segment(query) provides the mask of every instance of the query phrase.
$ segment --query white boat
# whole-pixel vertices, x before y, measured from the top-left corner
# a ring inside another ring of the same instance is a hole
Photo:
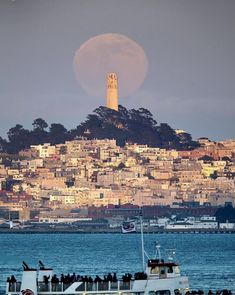
[[[127,274],[120,279],[117,278],[116,274],[105,276],[102,280],[97,275],[96,278],[84,277],[73,275],[66,279],[64,277],[60,279],[55,276],[52,269],[46,269],[40,261],[40,270],[28,268],[27,264],[23,263],[24,268],[21,282],[15,282],[14,280],[8,279],[6,290],[6,295],[61,295],[65,294],[74,295],[154,295],[185,295],[189,290],[188,276],[181,276],[179,265],[170,259],[167,263],[161,257],[159,244],[156,247],[156,256],[152,259],[148,259],[145,265],[145,255],[143,239],[143,231],[141,231],[142,255],[143,270],[133,275]]]

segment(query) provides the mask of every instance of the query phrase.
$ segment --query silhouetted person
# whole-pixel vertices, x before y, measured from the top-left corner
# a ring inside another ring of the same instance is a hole
[[[10,279],[10,283],[14,284],[15,282],[16,284],[16,279],[13,274]]]
[[[112,278],[113,280],[111,273],[108,273],[107,277],[107,281],[108,281],[112,282]]]
[[[113,275],[113,282],[117,282],[117,277],[115,272]]]
[[[43,278],[44,283],[47,284],[49,283],[50,274],[49,276],[44,275]]]

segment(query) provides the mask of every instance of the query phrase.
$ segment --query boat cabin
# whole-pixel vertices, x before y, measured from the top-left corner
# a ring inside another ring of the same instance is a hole
[[[176,277],[180,276],[180,269],[178,265],[176,263],[172,262],[164,262],[164,260],[162,259],[150,259],[152,260],[148,260],[147,267],[147,274],[149,277],[168,278]]]

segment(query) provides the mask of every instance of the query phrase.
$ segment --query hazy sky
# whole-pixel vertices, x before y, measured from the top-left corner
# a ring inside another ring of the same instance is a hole
[[[116,33],[125,35],[139,44],[144,50],[149,62],[149,68],[145,81],[136,92],[127,97],[120,97],[120,103],[128,108],[146,107],[151,111],[158,122],[168,122],[170,126],[188,131],[194,137],[207,136],[215,141],[235,137],[235,0],[13,0],[0,0],[0,136],[6,138],[6,132],[18,123],[30,129],[33,120],[39,117],[43,118],[49,123],[62,123],[67,129],[75,127],[98,106],[105,105],[105,96],[96,97],[86,94],[77,81],[73,69],[73,60],[76,50],[91,37],[106,33]]]

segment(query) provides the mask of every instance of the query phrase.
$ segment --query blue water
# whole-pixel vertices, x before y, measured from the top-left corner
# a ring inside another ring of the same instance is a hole
[[[99,274],[101,275],[110,272],[116,272],[120,277],[124,272],[129,272],[133,273],[142,270],[141,245],[139,234],[124,235],[122,234],[0,234],[0,293],[4,292],[6,278],[13,273],[19,281],[21,279],[22,267],[22,261],[27,262],[30,267],[37,267],[39,259],[44,262],[45,266],[54,268],[55,272],[59,275],[62,273],[72,273],[92,275]],[[154,242],[158,241],[161,245],[161,250],[162,254],[167,253],[167,249],[176,249],[176,259],[181,265],[181,272],[189,277],[190,285],[191,289],[215,290],[222,289],[230,289],[235,295],[235,235],[231,234],[146,234],[144,238],[146,251],[151,257],[155,252]]]

